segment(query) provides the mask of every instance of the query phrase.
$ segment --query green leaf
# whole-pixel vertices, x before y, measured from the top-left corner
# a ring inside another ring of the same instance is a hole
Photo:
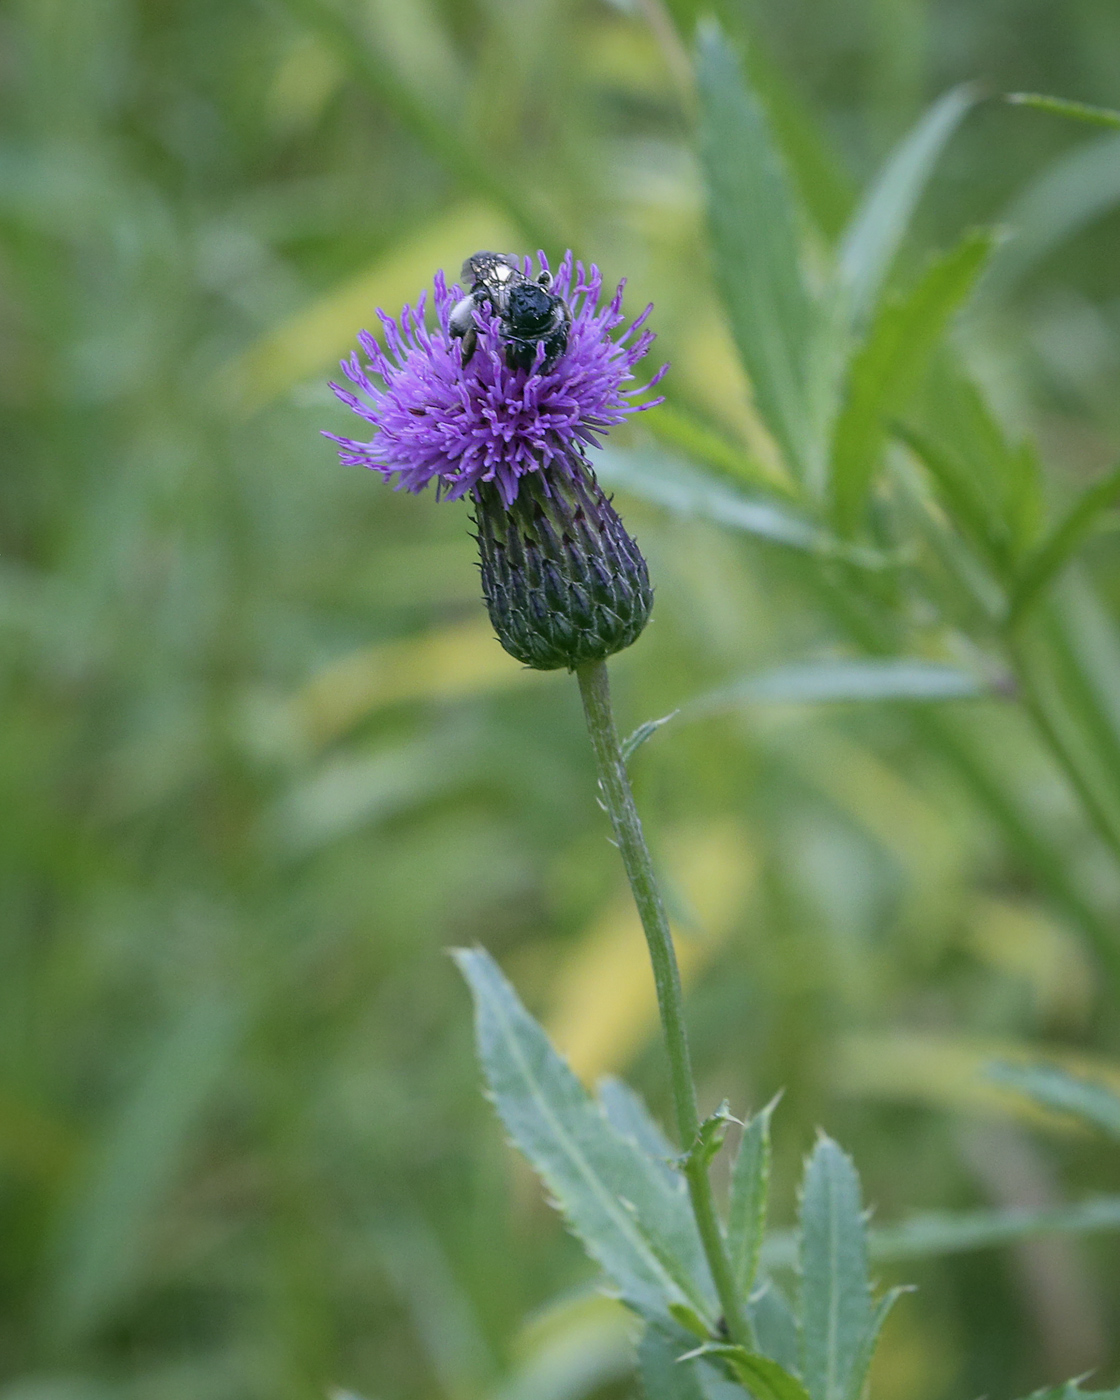
[[[1006,298],[1055,248],[1120,202],[1120,136],[1111,134],[1081,145],[1059,158],[1014,200],[999,220],[1013,235],[997,250],[981,288],[984,298]]]
[[[719,1357],[757,1400],[809,1400],[809,1396],[801,1381],[772,1359],[731,1344],[707,1344],[692,1355]]]
[[[967,84],[954,88],[938,99],[894,150],[852,218],[839,249],[840,282],[846,291],[850,316],[857,325],[869,318],[883,283],[942,150],[964,115],[978,98],[977,90]]]
[[[701,1123],[696,1137],[685,1156],[683,1166],[690,1168],[698,1165],[701,1170],[706,1171],[721,1148],[728,1126],[735,1121],[730,1114],[729,1102],[725,1099],[713,1114],[709,1116]]]
[[[674,710],[663,717],[645,722],[634,730],[621,745],[621,755],[624,763],[628,763],[633,754],[659,729],[668,723],[679,714],[679,710]]]
[[[766,1225],[771,1157],[770,1119],[779,1101],[780,1094],[750,1119],[745,1126],[732,1172],[728,1216],[728,1243],[735,1280],[741,1296],[749,1297],[754,1283]]]
[[[652,1324],[646,1328],[637,1349],[637,1359],[645,1400],[742,1400],[742,1389],[722,1375],[713,1363],[694,1354],[695,1341],[677,1328],[660,1324]]]
[[[668,1316],[669,1304],[685,1304],[706,1318],[715,1316],[714,1292],[688,1201],[684,1177],[671,1184],[633,1140],[620,1135],[552,1047],[538,1023],[527,1012],[495,962],[485,951],[459,949],[452,953],[474,995],[479,1053],[495,1105],[511,1138],[537,1171],[574,1232],[630,1305],[647,1317]]]
[[[866,340],[854,356],[849,367],[845,399],[833,435],[831,482],[838,528],[846,534],[857,525],[887,433],[886,417],[899,411],[912,391],[921,369],[952,317],[969,295],[994,245],[993,235],[985,230],[968,234],[951,252],[934,260],[915,288],[904,297],[888,300],[879,313]]]
[[[1006,577],[1010,570],[1005,531],[977,486],[974,474],[955,452],[935,442],[923,433],[910,426],[896,422],[892,424],[892,432],[903,441],[928,470],[945,509],[956,528],[973,546],[999,577]]]
[[[985,694],[988,687],[973,674],[954,666],[911,658],[836,659],[787,665],[740,680],[694,700],[685,707],[685,717],[714,712],[744,704],[869,702],[874,701],[937,701],[977,697]]]
[[[1039,1209],[1013,1208],[952,1213],[928,1212],[894,1225],[871,1228],[868,1233],[868,1254],[874,1261],[889,1262],[943,1256],[1000,1246],[1046,1235],[1079,1234],[1120,1231],[1120,1196],[1092,1198],[1082,1202]],[[762,1251],[762,1263],[769,1267],[792,1266],[797,1258],[797,1241],[793,1232],[771,1232]]]
[[[1027,561],[1014,592],[1009,609],[1009,621],[1014,625],[1022,619],[1045,589],[1069,562],[1095,526],[1101,514],[1120,497],[1120,465],[1085,491],[1078,501],[1044,542]]]
[[[1035,108],[1056,115],[1092,124],[1116,128],[1120,128],[1120,111],[1077,101],[1034,93],[1016,92],[1007,94],[1004,99],[1010,104]]]
[[[748,1314],[759,1351],[782,1365],[787,1371],[796,1374],[799,1366],[799,1340],[797,1319],[785,1295],[771,1279],[764,1284],[748,1301]]]
[[[807,1165],[802,1192],[801,1210],[800,1279],[801,1372],[813,1400],[850,1400],[862,1388],[865,1344],[874,1324],[868,1271],[866,1229],[861,1204],[859,1179],[851,1159],[828,1137],[822,1133]]]
[[[1120,1142],[1120,1096],[1104,1084],[1075,1076],[1055,1065],[994,1064],[987,1069],[986,1077],[1001,1085],[1018,1091],[1045,1107],[1069,1114],[1099,1129]]]
[[[813,324],[813,310],[802,276],[799,258],[799,221],[789,183],[760,104],[745,82],[735,55],[717,26],[710,24],[701,27],[697,61],[700,155],[705,177],[716,270],[735,340],[751,382],[758,409],[796,474],[806,477],[811,454],[806,427],[805,378],[807,352]]]
[[[1073,1380],[1057,1386],[1034,1392],[1027,1400],[1120,1400],[1120,1388],[1103,1391],[1082,1391],[1079,1380]]]
[[[613,1076],[604,1076],[597,1085],[597,1095],[610,1124],[621,1135],[632,1140],[661,1171],[674,1190],[678,1190],[681,1177],[675,1163],[679,1154],[649,1112],[641,1096],[622,1080]]]

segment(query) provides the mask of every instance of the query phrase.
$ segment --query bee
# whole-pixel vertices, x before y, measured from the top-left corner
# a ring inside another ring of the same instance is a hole
[[[542,271],[535,281],[524,274],[517,256],[481,251],[464,261],[461,278],[471,289],[453,308],[449,321],[450,335],[463,339],[462,363],[466,366],[475,351],[477,339],[474,312],[479,305],[488,304],[498,319],[507,365],[512,369],[532,369],[538,344],[545,345],[541,371],[550,369],[566,348],[572,316],[564,299],[551,290],[553,280],[551,272]]]

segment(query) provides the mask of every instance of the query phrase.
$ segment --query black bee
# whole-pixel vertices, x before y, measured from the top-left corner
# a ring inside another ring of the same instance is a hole
[[[449,326],[451,336],[463,338],[462,364],[467,364],[475,351],[477,338],[473,312],[480,305],[487,302],[499,320],[506,361],[511,369],[531,369],[538,344],[544,343],[542,370],[549,370],[566,348],[571,318],[569,309],[564,299],[551,291],[552,274],[544,270],[534,282],[522,272],[520,258],[481,250],[463,263],[461,278],[471,289],[451,311]]]

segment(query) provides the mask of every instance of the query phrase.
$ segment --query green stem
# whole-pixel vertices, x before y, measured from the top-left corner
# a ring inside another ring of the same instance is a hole
[[[576,673],[605,803],[648,944],[668,1058],[679,1139],[685,1157],[684,1168],[696,1222],[729,1333],[734,1341],[753,1350],[751,1332],[737,1289],[706,1166],[698,1154],[689,1153],[699,1135],[700,1121],[684,1017],[680,978],[669,926],[632,794],[613,719],[606,661],[595,661],[577,669]]]

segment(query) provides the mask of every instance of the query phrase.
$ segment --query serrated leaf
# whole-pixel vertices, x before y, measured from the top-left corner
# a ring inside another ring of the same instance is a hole
[[[803,1383],[773,1359],[731,1344],[709,1344],[697,1351],[696,1355],[718,1357],[726,1363],[732,1372],[757,1400],[810,1400]]]
[[[896,1286],[888,1291],[875,1305],[870,1322],[854,1364],[847,1392],[847,1400],[861,1400],[874,1352],[885,1321],[899,1298],[912,1290],[905,1286]]]
[[[848,1400],[873,1321],[867,1257],[866,1230],[861,1204],[859,1179],[851,1159],[830,1138],[822,1134],[807,1164],[801,1202],[800,1288],[801,1372],[813,1400]]]
[[[979,94],[974,88],[964,85],[952,89],[937,100],[893,151],[852,218],[839,249],[840,280],[846,290],[850,315],[857,324],[869,316],[895,255],[944,146]]]
[[[732,1172],[728,1217],[728,1243],[734,1277],[741,1296],[748,1297],[753,1287],[766,1226],[771,1154],[770,1121],[780,1096],[776,1097],[745,1124]]]
[[[634,1142],[618,1133],[551,1045],[538,1023],[529,1015],[493,959],[481,949],[459,949],[453,954],[474,996],[479,1053],[496,1108],[512,1140],[541,1176],[557,1205],[590,1254],[618,1288],[624,1300],[644,1315],[667,1317],[670,1303],[685,1304],[708,1318],[715,1314],[714,1292],[682,1178],[676,1190]]]
[[[804,478],[812,455],[806,429],[805,396],[806,359],[815,314],[799,267],[799,222],[792,191],[761,106],[747,84],[734,53],[717,26],[709,23],[701,28],[697,59],[700,154],[706,185],[716,271],[735,340],[750,380],[757,406],[794,472]]]
[[[688,1360],[679,1359],[694,1351],[694,1340],[678,1328],[656,1324],[647,1327],[637,1349],[638,1368],[646,1400],[742,1400],[743,1390],[719,1372],[713,1363],[695,1356]]]
[[[728,1126],[735,1121],[730,1114],[728,1101],[724,1100],[713,1114],[706,1118],[701,1124],[696,1138],[685,1156],[685,1164],[689,1167],[698,1164],[705,1172],[721,1148]]]
[[[994,236],[985,230],[967,234],[953,250],[932,262],[917,285],[904,296],[888,300],[874,320],[870,333],[849,364],[845,397],[833,434],[831,484],[836,521],[841,532],[849,532],[856,526],[887,434],[887,418],[902,409],[930,352],[943,334],[950,319],[970,294],[994,246]]]
[[[680,1190],[681,1175],[674,1164],[679,1154],[651,1115],[641,1096],[622,1080],[613,1076],[604,1076],[597,1085],[597,1095],[609,1121],[619,1134],[634,1141],[651,1160],[675,1192]]]
[[[773,1280],[767,1280],[764,1286],[756,1291],[749,1301],[747,1311],[753,1330],[758,1350],[778,1362],[792,1373],[797,1374],[799,1366],[799,1343],[797,1319],[784,1293]]]
[[[1046,1107],[1067,1113],[1092,1125],[1114,1139],[1120,1140],[1120,1097],[1105,1084],[1076,1076],[1054,1065],[995,1064],[988,1067],[985,1077],[1003,1086],[1016,1090]]]

